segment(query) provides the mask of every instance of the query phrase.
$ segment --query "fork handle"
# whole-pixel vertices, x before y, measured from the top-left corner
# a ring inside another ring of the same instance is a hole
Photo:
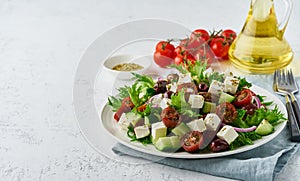
[[[300,125],[300,109],[298,103],[296,99],[294,99],[293,101],[292,99],[292,104],[293,110],[295,114],[295,115],[298,125]]]
[[[293,108],[288,96],[286,94],[286,106],[288,114],[289,123],[291,134],[291,141],[298,142],[300,142],[300,132],[298,124],[296,120],[295,114],[294,113]]]

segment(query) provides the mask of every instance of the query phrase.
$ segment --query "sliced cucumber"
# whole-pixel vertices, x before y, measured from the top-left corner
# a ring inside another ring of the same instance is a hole
[[[261,123],[260,123],[255,131],[256,133],[263,136],[266,135],[270,134],[274,131],[274,127],[265,119],[263,119]]]
[[[133,112],[129,112],[125,114],[128,121],[129,122],[131,123],[133,127],[137,124],[136,123],[143,117],[141,115]]]
[[[148,116],[145,116],[144,119],[144,124],[150,126],[151,124],[150,120]]]
[[[172,133],[173,133],[180,138],[181,137],[186,133],[190,131],[191,131],[189,127],[184,123],[182,122],[173,129],[172,128]]]
[[[178,136],[171,136],[170,138],[172,145],[173,149],[176,151],[177,150],[181,147],[180,140]]]
[[[202,109],[202,113],[211,113],[215,112],[216,108],[216,103],[209,102],[205,101],[203,106]]]
[[[219,100],[219,104],[225,102],[230,102],[231,103],[235,98],[235,97],[227,93],[223,92],[221,92]]]
[[[180,141],[178,137],[176,136],[172,136],[170,137],[160,137],[155,144],[155,146],[158,150],[168,152],[174,152],[178,150],[181,146],[180,145]]]

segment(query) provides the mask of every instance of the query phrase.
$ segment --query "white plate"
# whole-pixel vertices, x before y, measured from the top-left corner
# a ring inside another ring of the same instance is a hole
[[[191,32],[188,28],[177,23],[165,20],[151,19],[144,19],[126,23],[119,25],[104,33],[94,41],[90,45],[83,54],[78,65],[74,80],[73,91],[73,100],[74,112],[80,130],[87,143],[101,155],[119,162],[135,164],[146,163],[141,159],[137,159],[130,157],[117,155],[112,151],[112,147],[118,142],[109,135],[102,125],[99,115],[107,101],[107,96],[114,94],[115,88],[128,83],[127,80],[119,80],[116,75],[108,71],[103,67],[104,61],[113,56],[122,54],[139,55],[153,55],[153,49],[158,40],[165,40],[171,37],[173,38],[184,37]],[[157,69],[155,73],[166,71]]]
[[[208,158],[226,156],[243,152],[254,149],[272,140],[282,131],[286,124],[286,121],[283,122],[275,126],[275,132],[267,136],[262,137],[262,139],[255,140],[253,145],[247,145],[234,150],[227,151],[216,153],[194,153],[192,154],[187,152],[183,152],[169,153],[160,151],[156,149],[153,145],[149,145],[145,146],[138,142],[131,142],[129,137],[127,136],[126,131],[120,129],[117,123],[113,118],[114,113],[108,105],[105,105],[101,113],[101,121],[104,128],[112,137],[122,144],[138,151],[158,156],[167,157],[178,158],[189,159],[204,158]],[[267,101],[273,100],[275,105],[276,103],[278,106],[280,111],[287,117],[287,112],[283,103],[275,96],[269,92],[257,86],[253,86],[252,89],[255,93],[259,95],[266,96]]]

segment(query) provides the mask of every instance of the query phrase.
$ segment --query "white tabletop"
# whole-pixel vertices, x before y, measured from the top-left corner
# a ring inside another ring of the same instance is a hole
[[[53,0],[43,1],[33,0],[23,1],[1,0],[0,5],[0,116],[0,180],[117,180],[121,179],[126,180],[225,180],[227,179],[189,171],[177,169],[153,163],[142,165],[135,165],[117,162],[98,153],[86,142],[81,133],[74,115],[72,95],[72,91],[76,70],[81,56],[92,41],[111,28],[125,22],[146,18],[153,18],[169,20],[180,23],[191,29],[200,28],[212,29],[231,28],[239,31],[244,23],[251,1],[222,0],[190,1],[168,0],[164,1],[156,0],[147,1],[131,0],[127,1],[117,0],[92,0],[88,1],[80,0]],[[293,65],[299,65],[300,59],[300,11],[300,1],[294,1],[294,9],[285,36],[296,53]],[[276,180],[295,180],[300,177],[300,156],[296,155],[288,163]]]

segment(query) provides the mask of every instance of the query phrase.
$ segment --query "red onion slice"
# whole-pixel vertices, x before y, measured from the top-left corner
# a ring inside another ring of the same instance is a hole
[[[262,106],[261,103],[260,99],[256,96],[252,96],[252,97],[256,104],[258,109]]]
[[[257,127],[255,126],[254,126],[247,128],[243,128],[233,127],[235,131],[240,132],[250,132],[256,130]]]

